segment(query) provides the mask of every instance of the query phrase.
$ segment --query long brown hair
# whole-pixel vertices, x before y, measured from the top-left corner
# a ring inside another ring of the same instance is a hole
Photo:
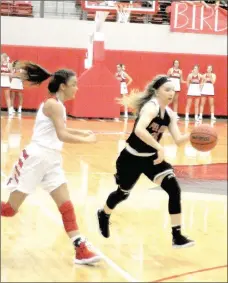
[[[32,85],[39,85],[44,81],[50,78],[51,78],[49,83],[48,85],[48,89],[51,94],[55,94],[59,89],[61,83],[66,84],[70,77],[75,76],[75,72],[71,70],[65,69],[61,69],[52,74],[48,71],[39,65],[29,61],[17,61],[16,66],[22,70],[21,75],[21,79],[28,82]]]
[[[165,75],[157,75],[157,76],[153,78],[153,79],[147,86],[143,92],[141,92],[137,90],[132,90],[129,96],[126,96],[126,95],[121,98],[118,98],[117,100],[120,105],[127,106],[133,109],[135,111],[133,112],[139,113],[143,106],[156,95],[156,90],[154,87],[155,83],[160,79],[163,77],[168,77]]]

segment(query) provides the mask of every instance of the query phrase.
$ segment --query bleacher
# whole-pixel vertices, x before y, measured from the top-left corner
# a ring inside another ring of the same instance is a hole
[[[15,16],[32,17],[33,15],[33,7],[31,1],[6,1],[2,0],[1,3],[1,15],[8,16]]]

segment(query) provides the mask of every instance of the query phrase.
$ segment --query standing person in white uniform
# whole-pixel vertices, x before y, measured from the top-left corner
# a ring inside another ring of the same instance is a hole
[[[124,96],[128,94],[128,87],[132,82],[133,81],[131,77],[126,73],[125,69],[125,65],[123,64],[118,64],[117,67],[117,71],[115,75],[118,81],[119,79],[120,83],[120,90],[121,96]],[[124,118],[128,118],[128,109],[126,105],[124,108]]]
[[[201,82],[202,76],[199,72],[199,66],[197,65],[196,64],[193,68],[192,72],[188,75],[187,82],[188,91],[187,94],[187,102],[185,112],[185,120],[188,121],[189,119],[189,112],[191,107],[192,101],[192,99],[194,99],[195,105],[195,121],[199,121],[199,116],[198,118],[199,110],[199,104],[201,93],[201,88],[200,84]]]
[[[175,95],[173,99],[173,110],[177,117],[178,118],[179,118],[178,113],[178,103],[179,93],[181,90],[181,83],[185,83],[183,79],[183,74],[181,69],[179,68],[180,64],[178,60],[174,60],[173,65],[173,67],[169,69],[167,74],[170,78],[174,85],[175,89]]]
[[[216,120],[216,119],[214,115],[214,85],[216,81],[216,74],[213,73],[213,69],[212,65],[208,65],[207,70],[207,71],[202,77],[202,88],[201,95],[200,114],[199,119],[202,120],[203,116],[203,112],[205,103],[207,98],[208,98],[210,107],[211,115],[211,120]]]
[[[15,95],[17,94],[19,98],[18,114],[21,114],[22,110],[23,98],[23,84],[21,79],[20,78],[20,73],[21,71],[17,64],[18,61],[17,60],[12,63],[12,77],[10,89],[11,91],[11,104],[13,108],[14,106]]]
[[[39,184],[48,192],[55,202],[60,212],[65,230],[72,242],[76,253],[74,262],[80,264],[87,264],[96,262],[100,260],[100,256],[91,251],[84,237],[80,234],[75,215],[73,203],[71,202],[64,172],[62,168],[62,163],[61,150],[64,142],[73,144],[82,143],[94,143],[96,139],[95,135],[90,131],[85,131],[67,128],[66,125],[66,110],[63,103],[68,100],[74,99],[77,89],[77,79],[75,74],[72,70],[63,69],[59,70],[52,74],[38,65],[28,62],[19,62],[19,66],[23,71],[21,74],[23,81],[27,81],[34,85],[38,85],[50,78],[48,88],[50,96],[46,101],[41,104],[37,114],[31,142],[22,152],[18,162],[14,165],[12,173],[8,180],[7,185],[10,191],[10,195],[7,202],[1,202],[1,216],[12,217],[17,213],[21,205],[29,194],[33,193]]]
[[[9,56],[5,53],[1,54],[1,89],[4,91],[6,103],[8,110],[8,114],[11,115],[13,114],[13,107],[11,107],[10,92],[10,85],[11,69]]]

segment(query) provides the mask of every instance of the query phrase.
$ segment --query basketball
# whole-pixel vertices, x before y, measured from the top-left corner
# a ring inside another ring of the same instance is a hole
[[[213,128],[209,125],[204,124],[198,126],[193,129],[190,135],[190,141],[193,147],[197,150],[203,152],[209,151],[215,147],[217,143],[217,139],[218,139],[217,133],[214,128]]]

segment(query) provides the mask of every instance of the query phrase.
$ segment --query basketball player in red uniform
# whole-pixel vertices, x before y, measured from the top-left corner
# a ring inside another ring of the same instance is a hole
[[[129,106],[137,111],[138,115],[132,132],[127,140],[127,145],[120,154],[116,162],[116,167],[117,171],[115,176],[118,187],[116,191],[112,192],[109,196],[103,209],[98,211],[99,228],[103,236],[107,238],[110,236],[109,227],[109,222],[110,216],[116,206],[121,202],[128,198],[132,189],[142,173],[143,173],[153,182],[157,183],[161,188],[165,190],[169,197],[169,203],[168,208],[171,219],[173,240],[173,247],[176,248],[188,247],[194,245],[193,241],[182,235],[181,230],[181,190],[173,172],[172,166],[164,160],[164,148],[159,143],[166,128],[168,128],[176,144],[179,145],[189,141],[189,134],[182,135],[178,128],[176,116],[172,110],[166,106],[172,102],[175,93],[174,86],[170,78],[164,75],[156,76],[148,86],[144,93],[137,95],[133,94],[128,97],[122,97],[122,104],[127,103]]]
[[[21,70],[17,68],[17,61],[14,61],[12,64],[12,73],[11,77],[12,77],[10,89],[11,91],[11,103],[12,107],[14,107],[14,103],[15,95],[17,94],[19,98],[18,114],[21,114],[22,110],[23,96],[23,84],[20,78],[20,74]],[[14,108],[13,111],[15,111]]]
[[[6,102],[8,110],[8,114],[11,115],[13,114],[13,107],[11,107],[10,92],[10,82],[11,70],[10,61],[8,56],[6,53],[2,53],[4,54],[1,54],[1,86],[2,90],[4,90]]]
[[[199,103],[201,95],[201,85],[200,87],[202,76],[199,72],[199,66],[197,65],[195,65],[192,71],[188,76],[187,81],[188,92],[187,93],[187,102],[185,112],[185,120],[188,121],[189,119],[189,113],[191,106],[193,97],[195,101],[195,120],[196,122],[199,121],[199,116],[198,118],[199,112]]]
[[[120,81],[120,85],[121,89],[120,91],[122,96],[124,96],[128,94],[128,87],[132,82],[133,81],[131,77],[126,73],[125,69],[125,65],[121,64],[118,64],[117,67],[117,73],[115,75],[117,79],[118,80]],[[124,107],[124,117],[127,118],[128,118],[128,109],[125,105]]]
[[[172,81],[175,87],[175,94],[173,100],[173,109],[174,113],[178,116],[176,117],[179,118],[178,113],[178,103],[179,93],[181,90],[181,83],[184,83],[183,79],[183,75],[182,71],[179,67],[179,65],[180,65],[178,60],[174,60],[173,65],[173,67],[169,69],[167,74],[170,78]]]
[[[214,85],[216,81],[216,76],[213,72],[213,68],[210,64],[207,68],[207,72],[202,76],[202,85],[201,96],[200,114],[199,119],[202,120],[203,116],[203,112],[205,103],[207,98],[209,99],[210,108],[211,114],[211,120],[213,120],[215,121],[216,119],[214,115]]]
[[[64,104],[65,101],[74,99],[77,88],[77,79],[75,74],[72,70],[63,69],[59,70],[52,74],[41,67],[30,62],[19,62],[19,68],[23,71],[21,74],[22,80],[29,82],[34,85],[38,85],[50,78],[48,89],[51,97],[41,104],[37,114],[31,142],[22,152],[18,162],[14,165],[12,173],[8,180],[7,184],[10,191],[10,195],[7,202],[1,202],[1,216],[12,217],[17,213],[21,205],[29,194],[33,193],[37,186],[41,184],[47,192],[51,195],[57,206],[61,215],[65,230],[72,242],[76,252],[74,262],[80,264],[87,264],[99,261],[100,257],[90,250],[87,242],[83,236],[81,236],[77,223],[73,205],[70,199],[65,177],[62,167],[62,163],[61,150],[64,142],[75,144],[84,142],[87,143],[93,143],[96,139],[94,134],[90,131],[85,131],[67,128],[66,125],[66,110]]]

